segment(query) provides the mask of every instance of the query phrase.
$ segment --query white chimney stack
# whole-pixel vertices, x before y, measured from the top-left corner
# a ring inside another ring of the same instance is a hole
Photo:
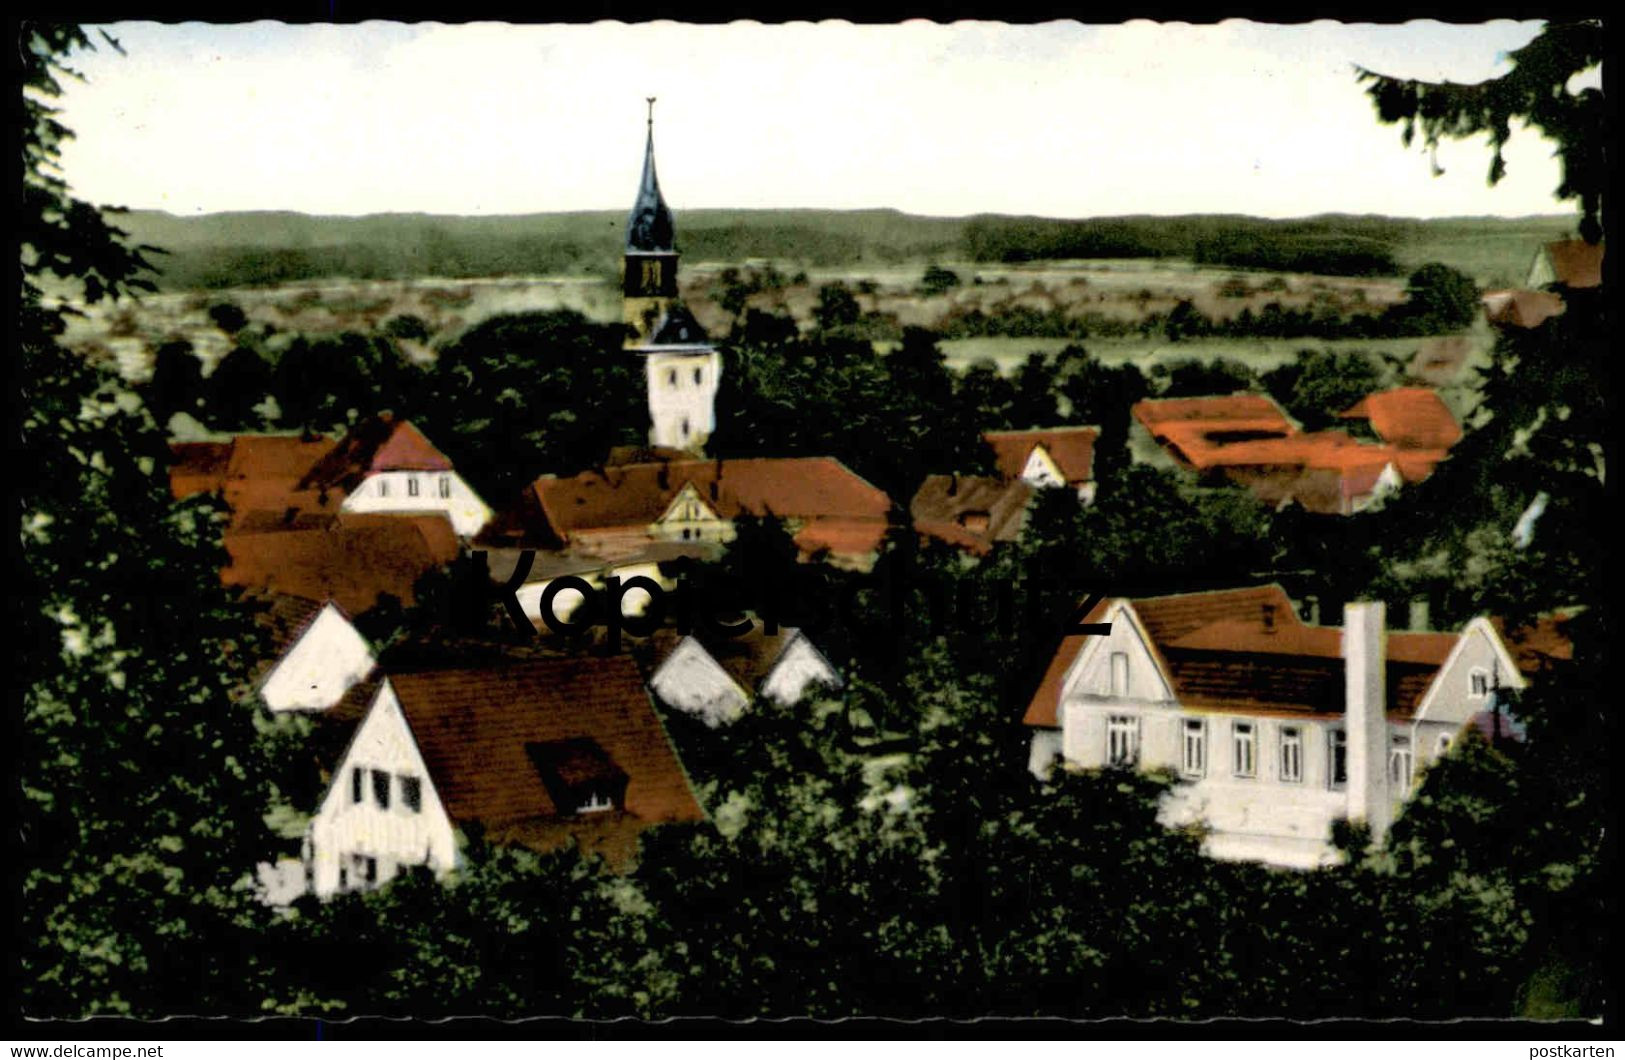
[[[1345,719],[1347,746],[1347,816],[1350,821],[1365,821],[1370,828],[1373,840],[1381,842],[1392,819],[1387,777],[1388,729],[1384,699],[1386,659],[1385,628],[1385,605],[1381,602],[1351,602],[1345,606],[1342,643],[1345,666]]]

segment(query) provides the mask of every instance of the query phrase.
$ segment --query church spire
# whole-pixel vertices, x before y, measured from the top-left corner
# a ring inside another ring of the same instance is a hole
[[[629,252],[671,253],[674,249],[674,226],[671,213],[661,195],[655,169],[652,123],[652,111],[655,97],[648,97],[648,126],[645,160],[637,198],[628,219],[626,247]]]

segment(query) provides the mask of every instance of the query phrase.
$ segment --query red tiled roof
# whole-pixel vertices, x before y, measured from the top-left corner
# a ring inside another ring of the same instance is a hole
[[[321,600],[332,599],[352,615],[369,610],[385,592],[409,606],[413,601],[413,583],[427,571],[449,564],[459,553],[458,538],[444,515],[304,515],[284,525],[279,513],[250,512],[238,526],[227,528],[223,540],[232,562],[221,572],[222,583]]]
[[[170,486],[175,499],[183,499],[198,493],[208,493],[223,490],[231,454],[232,445],[228,442],[194,442],[190,443],[171,443]]]
[[[1340,714],[1343,710],[1345,680],[1341,628],[1304,625],[1279,586],[1136,600],[1132,602],[1173,682],[1176,697],[1181,706],[1274,714]],[[1458,640],[1458,634],[1391,631],[1386,633],[1386,700],[1390,715],[1411,717]],[[1056,728],[1062,682],[1088,638],[1079,635],[1064,641],[1026,712],[1024,724]],[[1097,607],[1090,620],[1104,618],[1105,603]],[[1271,623],[1265,624],[1265,609],[1270,607]]]
[[[296,434],[241,434],[228,443],[177,443],[170,446],[175,458],[170,470],[171,490],[179,498],[202,492],[222,491],[235,517],[246,510],[298,508],[302,510],[321,510],[322,500],[317,494],[300,495],[299,482],[317,461],[326,456],[335,444],[331,439],[319,436],[307,438]]]
[[[1546,244],[1544,251],[1551,263],[1557,282],[1572,288],[1592,288],[1602,285],[1602,268],[1605,246],[1601,244],[1590,244],[1582,240],[1565,240]]]
[[[1133,599],[1134,608],[1154,643],[1171,642],[1201,627],[1228,618],[1253,619],[1261,625],[1264,605],[1272,605],[1277,626],[1298,622],[1291,600],[1278,584],[1264,586]],[[1088,640],[1088,635],[1078,634],[1063,639],[1026,711],[1024,723],[1031,726],[1058,727],[1057,715],[1062,683],[1067,672]],[[1103,620],[1109,601],[1102,601],[1087,618],[1090,622]]]
[[[1520,670],[1526,673],[1537,672],[1549,666],[1555,661],[1569,660],[1574,657],[1573,645],[1564,628],[1573,615],[1569,613],[1541,616],[1531,623],[1509,630],[1504,620],[1492,617],[1491,622],[1506,644]]]
[[[996,542],[1017,541],[1022,530],[1026,508],[1034,490],[1018,478],[1009,481],[997,478],[953,475],[932,475],[927,477],[911,501],[910,512],[916,532],[978,554],[986,554]]]
[[[1340,414],[1341,418],[1369,420],[1373,431],[1388,444],[1407,449],[1447,450],[1462,438],[1462,429],[1449,409],[1432,389],[1417,387],[1402,387],[1370,394],[1351,408]]]
[[[623,862],[632,853],[638,831],[658,823],[702,820],[704,815],[654,710],[636,666],[628,655],[523,661],[468,669],[447,669],[391,676],[390,680],[442,802],[455,823],[481,822],[493,839],[549,850],[573,839]],[[576,816],[573,807],[557,807],[528,748],[590,739],[628,779],[623,809]]]
[[[298,488],[311,490],[334,489],[347,494],[369,474],[384,471],[448,471],[453,469],[450,460],[427,440],[409,421],[395,419],[392,415],[386,413],[371,417],[354,426],[347,435],[316,463],[309,467]]]
[[[1095,427],[1063,427],[1014,431],[988,431],[982,437],[993,448],[998,473],[1006,479],[1015,479],[1020,477],[1035,447],[1041,445],[1059,469],[1068,485],[1081,485],[1091,479],[1093,452],[1099,432]]]
[[[1248,393],[1236,393],[1224,396],[1156,399],[1141,400],[1132,407],[1132,414],[1155,435],[1159,426],[1170,423],[1206,422],[1259,424],[1292,432],[1297,430],[1283,410],[1268,396]]]
[[[692,485],[702,501],[724,520],[743,514],[798,520],[809,546],[828,544],[871,551],[885,534],[891,499],[832,457],[672,461],[609,467],[565,478],[543,477],[534,481],[520,500],[482,539],[494,541],[504,535],[569,543],[572,536],[585,532],[622,530],[642,533],[659,520],[685,485]]]

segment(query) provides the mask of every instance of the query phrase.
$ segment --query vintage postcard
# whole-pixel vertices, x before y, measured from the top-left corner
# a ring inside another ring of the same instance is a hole
[[[93,1036],[99,1019],[229,1018],[266,1037],[316,1037],[353,1020],[1072,1020],[1140,1019],[1129,1037],[1194,1020],[1328,1020],[1595,1020],[1610,1016],[1608,791],[1616,718],[1601,669],[1612,624],[1603,526],[1611,361],[1605,332],[1603,31],[1599,22],[1222,22],[1033,23],[22,23],[21,303],[14,471],[19,481],[17,998],[23,1038]]]

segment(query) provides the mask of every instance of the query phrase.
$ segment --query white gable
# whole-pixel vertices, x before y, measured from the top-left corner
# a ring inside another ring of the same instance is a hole
[[[466,482],[454,471],[386,471],[369,474],[344,500],[341,506],[345,512],[380,514],[419,514],[439,512],[445,514],[457,535],[471,537],[478,533],[492,517],[492,511]]]
[[[1027,460],[1020,477],[1022,481],[1038,488],[1065,486],[1065,476],[1042,444],[1035,444]]]
[[[1110,634],[1091,636],[1063,682],[1061,697],[1063,702],[1075,696],[1104,696],[1153,702],[1171,702],[1174,698],[1173,690],[1151,646],[1152,641],[1130,603],[1125,600],[1115,600],[1108,608],[1104,621],[1112,622]]]
[[[1491,709],[1492,697],[1480,690],[1484,687],[1518,690],[1526,687],[1526,683],[1500,636],[1488,620],[1480,616],[1468,623],[1419,704],[1416,716],[1418,722],[1442,723],[1454,726],[1464,725],[1479,711]],[[1475,685],[1474,673],[1482,674],[1482,685]]]
[[[329,602],[286,651],[263,681],[260,691],[264,701],[272,712],[299,710],[326,710],[336,704],[349,690],[372,672],[377,663],[368,644],[335,604]]]
[[[390,683],[384,681],[345,752],[310,829],[307,855],[314,891],[320,895],[388,880],[400,869],[422,864],[442,873],[454,867],[456,855],[455,832]],[[408,798],[409,783],[416,781],[420,804],[414,810]],[[375,870],[376,878],[368,881],[363,874]],[[376,869],[364,868],[370,860]]]
[[[781,705],[789,705],[798,701],[807,690],[818,683],[838,688],[842,682],[834,668],[799,630],[780,653],[761,683],[761,695]]]
[[[675,708],[697,716],[711,727],[737,719],[750,705],[750,691],[742,688],[694,637],[686,636],[659,666],[650,681],[650,687],[666,703]]]
[[[704,501],[692,482],[687,481],[657,522],[663,526],[674,524],[688,524],[717,521],[720,517]]]

